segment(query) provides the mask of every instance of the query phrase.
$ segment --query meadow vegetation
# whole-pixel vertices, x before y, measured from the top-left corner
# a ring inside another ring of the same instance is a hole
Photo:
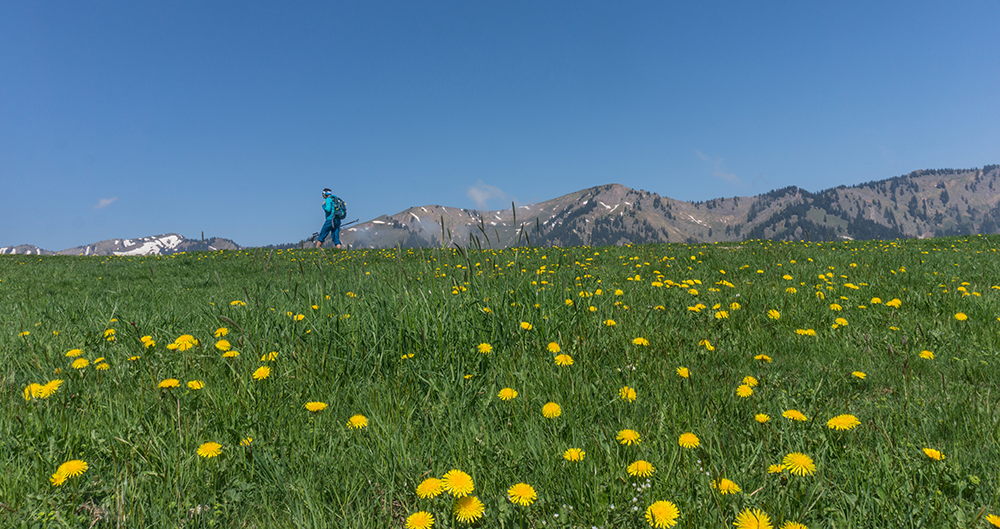
[[[544,528],[694,527],[1000,527],[1000,264],[997,235],[923,240],[623,246],[487,250],[226,251],[143,257],[0,257],[0,527],[525,527]]]

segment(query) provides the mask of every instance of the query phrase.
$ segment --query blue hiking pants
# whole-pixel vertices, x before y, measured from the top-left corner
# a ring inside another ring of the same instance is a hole
[[[334,245],[341,245],[340,237],[339,236],[342,219],[336,218],[330,219],[328,218],[323,225],[318,238],[319,242],[322,243],[332,231]]]

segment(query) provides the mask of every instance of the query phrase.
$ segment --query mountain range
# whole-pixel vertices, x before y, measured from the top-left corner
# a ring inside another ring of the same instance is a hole
[[[751,239],[797,240],[833,240],[918,238],[1000,232],[1000,165],[989,165],[982,168],[921,170],[892,178],[812,192],[792,186],[749,197],[718,198],[696,202],[682,201],[615,183],[580,190],[543,202],[493,211],[486,211],[431,205],[414,207],[343,228],[342,241],[355,248],[417,247],[451,245],[488,248],[500,248],[523,244],[564,246],[642,243],[741,241]],[[133,239],[113,239],[54,252],[27,245],[0,247],[0,254],[125,255],[151,255],[203,250],[240,249],[234,241],[217,237],[197,240],[169,234]],[[304,241],[272,247],[299,247]]]
[[[981,168],[923,170],[892,178],[850,186],[841,186],[815,193],[793,186],[750,197],[718,198],[701,202],[678,201],[652,192],[611,184],[585,189],[543,202],[495,211],[481,211],[440,206],[413,207],[393,215],[386,215],[345,229],[341,239],[353,247],[408,247],[452,245],[500,248],[520,244],[568,246],[641,243],[741,241],[751,239],[804,240],[895,239],[1000,232],[1000,164]]]

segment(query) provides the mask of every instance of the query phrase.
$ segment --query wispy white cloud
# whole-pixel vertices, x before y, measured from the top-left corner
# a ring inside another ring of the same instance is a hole
[[[106,198],[101,198],[98,202],[94,207],[94,209],[101,209],[106,207],[118,200],[117,195],[116,197]]]
[[[713,158],[701,152],[696,150],[695,153],[698,158],[711,164],[713,177],[714,176],[721,179],[731,184],[738,185],[742,185],[743,183],[735,174],[724,170],[722,158],[718,157]]]
[[[515,198],[495,186],[486,184],[481,180],[477,180],[476,184],[467,188],[466,195],[477,204],[477,209],[484,210],[488,210],[488,201],[494,199],[503,199],[505,202],[510,201],[518,202]]]

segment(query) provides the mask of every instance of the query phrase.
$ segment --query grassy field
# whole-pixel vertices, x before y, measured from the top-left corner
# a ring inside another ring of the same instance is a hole
[[[1000,527],[1000,260],[997,236],[887,242],[783,243],[510,249],[501,251],[233,251],[154,257],[0,257],[0,527],[430,527],[507,527],[564,528],[693,527]]]

